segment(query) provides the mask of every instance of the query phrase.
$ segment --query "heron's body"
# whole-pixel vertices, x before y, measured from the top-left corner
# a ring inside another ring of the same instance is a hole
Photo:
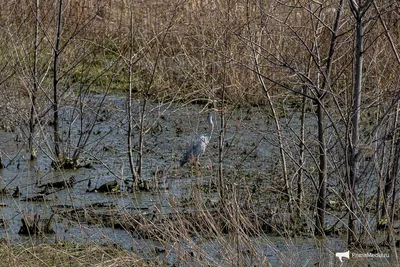
[[[212,133],[214,125],[212,119],[212,113],[209,113],[208,118],[207,120],[210,126],[210,128],[207,134],[199,136],[192,144],[189,148],[184,154],[181,160],[180,161],[180,165],[181,167],[188,162],[198,161],[200,155],[204,153],[205,153],[206,148],[209,143]]]
[[[180,161],[180,165],[181,167],[186,163],[194,160],[198,160],[199,156],[204,153],[209,142],[209,137],[205,135],[200,135],[195,141],[189,148],[185,153]]]

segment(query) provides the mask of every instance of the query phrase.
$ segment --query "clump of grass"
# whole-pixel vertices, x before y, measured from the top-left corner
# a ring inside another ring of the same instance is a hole
[[[144,260],[135,254],[111,245],[89,245],[85,246],[73,243],[59,244],[42,244],[34,245],[30,244],[16,245],[9,246],[3,242],[0,246],[0,256],[2,259],[0,266],[80,266],[153,266],[155,265]]]

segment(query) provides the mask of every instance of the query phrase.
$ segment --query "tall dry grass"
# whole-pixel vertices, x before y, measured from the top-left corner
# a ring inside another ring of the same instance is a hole
[[[289,121],[296,114],[291,108],[300,106],[302,98],[288,90],[301,91],[304,87],[310,96],[315,97],[313,88],[320,86],[321,77],[324,73],[325,63],[337,1],[227,1],[189,0],[151,1],[134,1],[135,97],[146,97],[164,100],[176,96],[175,101],[220,103],[222,88],[226,93],[225,99],[232,107],[255,105],[263,107],[267,102],[255,73],[254,57],[259,56],[260,72],[269,78],[266,85],[281,119]],[[125,60],[129,49],[129,5],[127,1],[103,0],[67,1],[64,10],[61,67],[62,84],[68,93],[82,86],[97,88],[105,88],[107,84],[115,84],[116,90],[124,91],[127,87]],[[382,177],[387,173],[393,160],[388,152],[388,140],[398,125],[393,122],[396,113],[391,107],[397,104],[399,83],[398,63],[395,59],[393,49],[398,49],[400,41],[398,3],[394,1],[376,1],[387,28],[387,33],[377,18],[377,10],[370,8],[367,14],[367,32],[365,38],[365,71],[361,118],[364,147],[374,147],[374,153],[368,153],[362,163],[363,172]],[[0,15],[3,30],[0,34],[0,92],[3,100],[0,104],[0,121],[3,127],[12,127],[27,120],[29,96],[26,92],[32,85],[31,71],[34,15],[31,1],[16,0],[1,4]],[[329,116],[326,127],[329,139],[327,152],[330,161],[329,174],[337,186],[329,196],[333,204],[339,202],[345,206],[346,198],[340,192],[346,190],[345,150],[339,144],[347,142],[347,129],[352,103],[355,23],[347,4],[340,22],[340,31],[325,108]],[[257,212],[243,212],[250,204],[240,205],[233,189],[228,194],[229,205],[220,211],[218,223],[203,205],[201,197],[197,198],[198,217],[188,223],[185,216],[178,217],[167,233],[170,241],[178,243],[182,239],[199,251],[192,255],[182,254],[182,261],[189,264],[188,258],[200,262],[205,252],[191,240],[193,231],[210,232],[202,225],[196,227],[193,221],[206,222],[214,239],[229,248],[225,256],[230,265],[240,262],[238,250],[241,244],[249,244],[248,234],[244,229],[252,229],[258,217]],[[49,101],[52,48],[54,41],[56,5],[54,1],[41,1],[40,48],[40,63],[41,97],[39,113],[46,112]],[[287,129],[295,134],[285,140],[285,148],[289,156],[290,175],[294,175],[296,169],[303,168],[307,171],[312,192],[316,177],[315,170],[318,144],[311,133],[307,143],[308,159],[304,166],[297,166],[298,143],[295,129]],[[310,200],[302,208],[308,222],[312,224],[313,193],[309,194]],[[371,196],[364,196],[361,205],[364,210],[373,206]],[[236,245],[223,235],[227,228],[234,235]],[[307,103],[310,118],[314,117],[314,105]],[[291,232],[283,226],[279,231],[283,236]],[[155,225],[155,231],[163,232],[165,226]],[[263,254],[258,263],[266,263]],[[394,42],[391,46],[388,33]],[[144,90],[152,80],[149,90]],[[367,229],[371,238],[373,230]],[[271,195],[278,195],[274,190]]]

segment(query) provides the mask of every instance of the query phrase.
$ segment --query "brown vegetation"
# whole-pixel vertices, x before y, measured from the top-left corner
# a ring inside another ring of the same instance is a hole
[[[136,266],[140,267],[149,266],[155,266],[154,264],[144,261],[135,254],[120,250],[114,246],[90,245],[83,246],[78,244],[70,243],[65,244],[61,243],[53,245],[45,244],[26,246],[15,246],[2,242],[0,245],[0,256],[2,259],[0,266],[57,266],[128,266]]]
[[[334,225],[327,229],[325,215],[332,203],[340,203],[337,207],[345,207],[348,215],[348,244],[361,247],[365,236],[372,236],[373,228],[386,230],[386,242],[395,250],[399,228],[395,228],[399,182],[400,134],[399,127],[400,93],[400,35],[399,31],[400,7],[397,0],[285,1],[263,0],[253,1],[170,0],[128,1],[103,0],[39,1],[13,0],[1,5],[0,14],[3,29],[0,34],[0,128],[11,131],[18,129],[27,140],[31,160],[36,158],[35,135],[48,133],[47,125],[52,126],[52,143],[49,155],[55,169],[73,169],[78,167],[79,159],[100,116],[106,95],[125,93],[128,105],[125,116],[129,122],[127,143],[133,187],[142,184],[142,169],[145,158],[144,139],[157,122],[146,123],[149,102],[154,101],[165,107],[170,103],[199,103],[208,108],[220,110],[218,132],[218,184],[219,208],[193,218],[198,213],[181,214],[176,218],[155,218],[156,222],[128,218],[134,225],[120,226],[131,231],[139,226],[147,229],[153,227],[163,234],[161,223],[173,221],[191,233],[198,231],[193,222],[205,222],[215,227],[212,232],[217,237],[228,228],[230,234],[235,233],[236,241],[271,226],[292,236],[302,231],[305,217],[315,222],[313,233],[324,236],[335,232]],[[240,213],[252,205],[252,194],[246,194],[248,206],[235,204],[238,198],[232,186],[243,178],[238,175],[229,178],[225,176],[226,134],[232,109],[257,105],[274,125],[275,134],[269,137],[279,151],[278,167],[265,166],[263,172],[274,174],[283,190],[269,193],[285,200],[282,229],[276,226],[280,223],[264,218],[274,214],[269,211]],[[71,138],[72,121],[85,119],[88,124],[80,123],[79,138]],[[102,93],[104,97],[94,104],[90,102],[92,93]],[[294,117],[300,121],[298,128],[288,126]],[[137,100],[138,113],[133,116],[132,100]],[[70,126],[59,124],[59,117],[69,120]],[[172,236],[180,233],[173,227],[166,232]],[[374,227],[367,221],[366,214],[374,217]],[[66,113],[66,106],[73,106],[73,115]],[[64,188],[73,185],[73,181],[60,183]],[[316,126],[306,124],[307,119],[315,122]],[[137,163],[133,159],[134,154],[138,156]],[[206,228],[202,223],[197,228]]]

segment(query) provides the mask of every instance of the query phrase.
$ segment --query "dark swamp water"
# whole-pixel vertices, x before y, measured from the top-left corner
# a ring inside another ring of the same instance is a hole
[[[155,239],[141,237],[131,231],[70,216],[70,210],[77,210],[99,214],[140,214],[144,216],[190,211],[196,208],[185,204],[199,187],[203,188],[201,197],[212,204],[219,200],[215,187],[218,174],[217,159],[219,119],[205,155],[200,157],[201,166],[196,170],[187,165],[179,168],[179,160],[190,142],[199,134],[207,132],[206,120],[207,114],[200,105],[167,105],[152,103],[146,105],[144,152],[142,176],[151,190],[129,192],[125,182],[131,180],[127,152],[127,121],[125,113],[126,103],[119,96],[107,96],[98,113],[96,106],[101,102],[101,96],[92,96],[86,102],[84,118],[80,118],[71,106],[62,109],[62,134],[65,141],[70,133],[70,140],[63,143],[63,151],[70,153],[76,146],[80,133],[85,133],[90,122],[96,121],[91,135],[81,155],[84,167],[73,170],[55,170],[51,168],[51,128],[45,125],[36,139],[38,150],[38,159],[33,162],[28,161],[23,127],[13,132],[0,131],[0,149],[5,167],[0,172],[0,188],[4,189],[0,199],[0,239],[15,245],[22,242],[68,242],[112,244],[135,252],[147,259],[156,260],[164,264],[189,265],[180,263],[178,256],[185,251],[193,256],[190,250],[202,251],[205,261],[216,266],[233,265],[234,259],[227,260],[228,251],[232,249],[244,255],[250,246],[259,259],[253,261],[249,255],[243,262],[250,266],[268,265],[303,266],[314,266],[317,262],[323,266],[341,266],[334,252],[347,251],[345,240],[338,237],[321,240],[311,237],[290,238],[277,235],[260,235],[234,246],[235,237],[227,235],[221,240],[193,237],[191,241],[178,239],[163,243]],[[252,107],[227,110],[224,163],[225,177],[228,183],[240,187],[247,186],[259,190],[256,206],[273,208],[274,203],[266,197],[271,187],[276,187],[274,172],[279,172],[279,153],[275,129],[271,119],[263,108]],[[18,234],[21,227],[21,217],[25,214],[38,214],[43,218],[52,218],[53,233],[32,237]],[[295,145],[295,135],[298,130],[298,119],[282,119],[287,145]],[[114,181],[118,183],[115,192],[101,193],[94,190],[102,185]],[[60,189],[47,191],[44,185],[71,180],[71,185]],[[318,133],[313,119],[308,122],[308,139],[312,140]],[[135,104],[134,119],[139,117],[140,106]],[[377,265],[387,265],[387,260],[373,259]],[[138,131],[135,127],[134,144],[138,142]],[[11,195],[18,186],[21,195]],[[309,228],[314,228],[311,220]]]

